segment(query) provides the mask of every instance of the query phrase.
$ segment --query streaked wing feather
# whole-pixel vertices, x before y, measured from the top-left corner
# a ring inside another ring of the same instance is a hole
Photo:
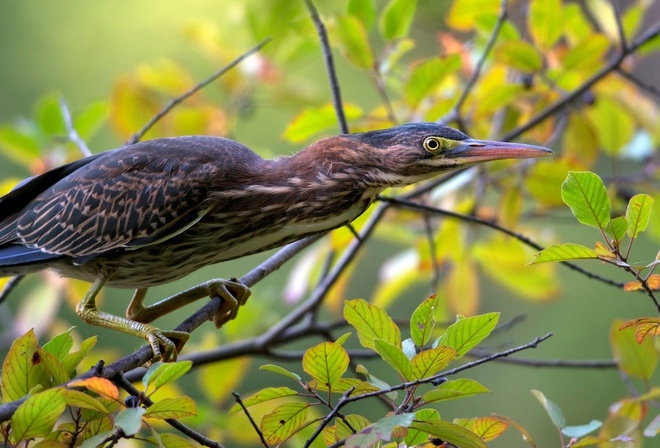
[[[179,139],[156,140],[127,147],[111,152],[108,157],[100,157],[66,177],[36,198],[17,221],[17,234],[27,246],[39,248],[49,253],[66,255],[83,261],[110,250],[146,245],[176,233],[198,219],[198,211],[203,210],[209,178],[215,172],[214,155],[207,144],[195,149],[195,138]]]

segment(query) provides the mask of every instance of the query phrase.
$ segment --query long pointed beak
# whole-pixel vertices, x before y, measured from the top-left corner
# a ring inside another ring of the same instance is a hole
[[[505,142],[470,139],[463,140],[461,145],[451,149],[445,156],[454,159],[461,159],[466,163],[473,163],[505,159],[515,159],[534,158],[553,154],[553,151],[544,147],[512,142]]]

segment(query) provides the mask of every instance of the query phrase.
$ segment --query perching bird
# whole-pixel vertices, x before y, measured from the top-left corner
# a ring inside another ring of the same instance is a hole
[[[133,144],[78,160],[24,181],[0,200],[0,276],[23,274],[51,268],[64,276],[94,282],[75,310],[84,321],[146,338],[157,356],[172,360],[188,338],[188,333],[161,330],[146,323],[183,305],[208,295],[220,295],[225,305],[215,320],[218,325],[233,317],[250,294],[249,288],[235,281],[218,280],[147,307],[143,306],[146,288],[176,280],[204,266],[275,248],[308,236],[347,225],[364,212],[382,191],[389,187],[404,186],[480,162],[503,159],[540,157],[552,153],[546,148],[524,144],[474,140],[452,128],[433,123],[411,123],[387,129],[325,138],[289,157],[267,160],[239,143],[223,138],[203,136],[164,138]],[[104,285],[137,289],[124,318],[97,310],[94,299]],[[171,338],[180,341],[176,347]]]

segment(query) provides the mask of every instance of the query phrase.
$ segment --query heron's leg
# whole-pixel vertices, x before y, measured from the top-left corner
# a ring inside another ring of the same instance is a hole
[[[177,331],[162,331],[156,327],[100,311],[96,306],[95,301],[96,297],[102,288],[106,281],[106,277],[100,274],[94,282],[91,287],[76,307],[76,313],[88,324],[100,326],[124,332],[147,340],[152,348],[154,354],[154,358],[159,358],[164,361],[176,360],[178,351],[185,343],[189,337],[189,333]],[[179,340],[177,345],[171,339]]]
[[[218,328],[229,320],[234,319],[237,314],[239,306],[244,304],[252,293],[246,285],[233,278],[229,280],[223,279],[213,279],[183,291],[149,306],[143,305],[146,293],[146,288],[137,289],[126,311],[127,318],[137,322],[148,323],[181,307],[205,297],[219,296],[222,300],[222,307],[213,317],[214,322]]]

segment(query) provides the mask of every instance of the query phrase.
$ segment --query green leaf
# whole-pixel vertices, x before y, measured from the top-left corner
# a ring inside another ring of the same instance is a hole
[[[486,448],[485,444],[481,438],[471,431],[453,423],[448,422],[438,419],[429,419],[431,420],[420,421],[416,420],[411,424],[409,428],[425,432],[429,434],[437,437],[443,441],[461,448]]]
[[[635,238],[647,228],[649,222],[654,201],[649,195],[643,194],[637,194],[631,198],[628,204],[625,217],[628,224],[627,228],[630,238]]]
[[[69,375],[55,355],[49,353],[42,349],[39,349],[38,351],[41,358],[41,362],[45,365],[49,372],[55,384],[62,384],[66,382],[70,379]]]
[[[360,415],[350,414],[336,420],[335,431],[336,441],[342,440],[348,438],[356,431],[358,432],[367,427],[371,422],[365,417]]]
[[[577,244],[571,243],[564,243],[550,246],[535,255],[535,258],[532,264],[547,262],[554,262],[581,259],[598,259],[598,253],[591,248]]]
[[[352,334],[351,332],[347,332],[336,339],[335,343],[341,346],[342,346],[351,335]]]
[[[297,395],[297,392],[287,387],[268,387],[243,400],[243,404],[246,408],[256,404],[258,404],[275,399],[284,397]],[[237,403],[229,410],[229,415],[233,415],[243,410],[242,407]]]
[[[300,143],[308,140],[315,135],[332,130],[334,133],[337,128],[337,118],[333,105],[329,104],[319,108],[307,108],[295,116],[289,124],[284,132],[283,137],[293,143]],[[344,111],[348,120],[353,120],[359,118],[362,114],[362,110],[357,106],[350,104],[344,104]]]
[[[394,429],[399,426],[409,427],[415,418],[415,413],[403,413],[403,414],[388,416],[381,419],[365,428],[357,434],[346,439],[345,448],[361,448],[370,447],[380,441],[388,441],[392,440]]]
[[[646,381],[650,380],[657,366],[658,360],[658,353],[654,346],[654,338],[644,338],[639,344],[636,338],[635,328],[631,327],[627,327],[623,329],[619,329],[623,322],[618,320],[613,322],[610,332],[610,343],[614,358],[620,369],[628,375],[636,377]]]
[[[266,441],[270,445],[277,445],[286,440],[298,431],[305,423],[307,417],[309,404],[296,402],[297,403],[286,403],[277,407],[270,413],[264,416],[261,422],[260,427]]]
[[[595,130],[595,134],[598,138],[599,146],[610,155],[618,155],[621,150],[632,140],[636,129],[636,125],[633,116],[625,107],[622,103],[603,95],[599,95],[596,99],[595,103],[586,109],[586,115],[591,123]]]
[[[444,80],[449,75],[457,71],[461,65],[460,54],[454,54],[446,57],[434,57],[422,62],[415,66],[409,78],[404,87],[405,98],[413,108],[419,105],[419,103],[433,92]]]
[[[628,230],[629,225],[627,220],[624,216],[620,216],[615,218],[611,219],[607,226],[604,230],[609,237],[614,239],[618,242],[620,242],[626,234]]]
[[[11,436],[14,442],[25,441],[37,437],[43,437],[51,433],[55,424],[66,408],[65,400],[63,398],[61,389],[52,389],[30,396],[19,406],[14,414],[11,418],[11,427],[12,431]]]
[[[500,6],[498,2],[490,0],[456,0],[451,3],[451,8],[447,17],[447,21],[448,25],[462,31],[471,31],[480,17],[487,16],[497,16]],[[492,25],[489,29],[492,30]]]
[[[405,445],[409,447],[420,445],[428,438],[428,433],[414,429],[409,429],[407,434],[404,438]],[[440,415],[436,409],[419,409],[415,414],[415,420],[419,421],[423,421],[440,419]]]
[[[498,47],[495,53],[498,60],[510,67],[525,73],[531,73],[536,72],[542,69],[543,65],[541,56],[533,46],[527,42],[520,40],[512,40],[504,43]]]
[[[107,430],[99,433],[89,438],[84,440],[80,447],[81,448],[97,448],[100,446],[104,446],[104,442],[115,433],[111,430]]]
[[[153,436],[146,439],[152,446],[161,448],[198,448],[198,445],[190,439],[182,437],[178,435],[169,433],[163,433],[161,432]]]
[[[309,349],[303,354],[302,365],[304,370],[318,382],[327,385],[330,389],[338,381],[347,370],[349,363],[349,357],[345,349],[339,344],[332,342],[323,342]]]
[[[142,381],[145,388],[154,387],[154,390],[150,393],[154,392],[164,385],[174,381],[189,371],[192,366],[192,361],[179,361],[181,362],[167,363],[157,362],[151,365],[144,376]]]
[[[340,378],[330,390],[325,384],[313,380],[308,383],[309,387],[317,391],[330,392],[339,394],[343,394],[352,388],[351,396],[355,396],[360,394],[378,391],[384,389],[374,385],[369,382],[361,380],[357,378]],[[374,377],[368,377],[371,379]]]
[[[417,4],[417,0],[390,0],[384,9],[379,20],[379,29],[382,36],[386,41],[403,38],[409,34],[411,25],[413,20]]]
[[[437,305],[438,299],[437,294],[433,294],[422,302],[415,310],[412,314],[410,322],[410,332],[412,340],[420,347],[425,346],[430,339],[435,325],[435,308]]]
[[[372,49],[370,45],[365,27],[359,19],[353,16],[347,15],[338,18],[335,29],[337,40],[340,50],[346,59],[357,68],[362,69],[369,69],[373,67],[375,62]]]
[[[63,389],[62,394],[67,405],[80,408],[93,410],[101,413],[108,414],[108,410],[101,401],[81,391],[73,389]]]
[[[38,123],[42,133],[48,136],[65,136],[69,132],[67,132],[59,102],[59,95],[53,94],[48,94],[40,99],[36,109],[36,115]]]
[[[27,131],[8,125],[0,126],[0,151],[2,154],[26,167],[27,167],[40,155],[40,145],[37,139]]]
[[[545,395],[541,391],[535,390],[531,390],[533,394],[543,406],[554,425],[559,429],[565,428],[566,424],[565,418],[559,406],[545,397]]]
[[[364,366],[359,364],[356,368],[356,372],[364,375],[368,383],[372,385],[380,390],[388,390],[391,386],[386,382],[371,374]],[[393,401],[397,399],[399,393],[395,390],[386,394],[386,397]]]
[[[141,430],[142,422],[142,417],[147,410],[140,407],[132,408],[125,409],[118,413],[114,420],[115,426],[121,428],[124,433],[128,436],[134,435]]]
[[[62,360],[62,364],[65,369],[70,375],[74,373],[76,369],[79,365],[85,358],[91,350],[96,344],[97,340],[97,336],[93,336],[87,339],[86,339],[80,344],[80,348],[78,351],[66,354]]]
[[[439,340],[438,345],[448,346],[456,351],[457,358],[461,357],[477,345],[489,335],[496,326],[499,319],[500,314],[495,312],[464,318],[460,318],[448,327],[446,331]]]
[[[293,380],[299,382],[301,381],[301,377],[297,374],[286,369],[280,366],[272,364],[267,364],[260,366],[259,370],[265,370],[269,371],[288,377]]]
[[[155,403],[149,407],[144,415],[146,417],[162,419],[168,419],[170,418],[177,419],[190,416],[197,416],[197,409],[195,401],[191,398],[187,396],[178,396],[180,397],[165,398]]]
[[[606,227],[610,220],[610,216],[611,204],[605,187],[601,179],[596,174],[589,172],[577,172],[571,171],[564,182],[561,190],[562,198],[580,223],[602,229]]]
[[[440,346],[431,349],[425,350],[415,355],[411,360],[415,379],[423,379],[434,375],[451,363],[457,357],[455,350],[446,346]]]
[[[386,341],[398,348],[401,348],[401,337],[400,330],[387,313],[382,309],[370,304],[362,299],[355,299],[345,302],[344,311],[344,317],[348,323],[356,329],[360,343],[364,348],[374,349],[374,340],[378,338]]]
[[[610,44],[609,40],[605,36],[598,34],[591,34],[570,49],[563,58],[563,71],[580,70],[585,70],[591,72],[602,64]]]
[[[376,6],[374,0],[348,0],[347,5],[347,13],[359,19],[367,30],[373,26],[376,18]]]
[[[576,438],[581,438],[594,431],[602,427],[602,422],[597,420],[591,420],[589,424],[574,426],[567,426],[563,428],[561,432],[565,435],[569,437]]]
[[[104,101],[97,101],[91,103],[85,107],[85,109],[75,115],[73,122],[74,127],[76,131],[83,140],[87,140],[94,136],[108,118],[108,104]]]
[[[531,0],[529,5],[528,26],[531,34],[535,42],[541,49],[546,50],[553,46],[562,35],[563,28],[562,4],[561,0]]]
[[[40,387],[47,388],[50,384],[50,372],[42,359],[41,352],[36,336],[33,330],[29,330],[25,335],[14,340],[9,351],[2,364],[1,379],[0,385],[2,394],[2,398],[4,402],[16,401],[27,395],[36,387]]]
[[[43,350],[55,356],[61,362],[69,352],[73,345],[73,339],[71,335],[72,328],[71,328],[65,332],[55,336],[48,342],[43,346]]]
[[[491,391],[473,379],[462,378],[460,379],[447,381],[441,384],[434,389],[423,394],[424,401],[428,403],[432,402],[449,400],[467,397],[482,393],[487,393]]]
[[[374,349],[381,357],[385,361],[407,381],[411,381],[415,379],[413,371],[413,366],[410,359],[406,356],[400,348],[395,346],[386,340],[376,338],[374,341]]]

